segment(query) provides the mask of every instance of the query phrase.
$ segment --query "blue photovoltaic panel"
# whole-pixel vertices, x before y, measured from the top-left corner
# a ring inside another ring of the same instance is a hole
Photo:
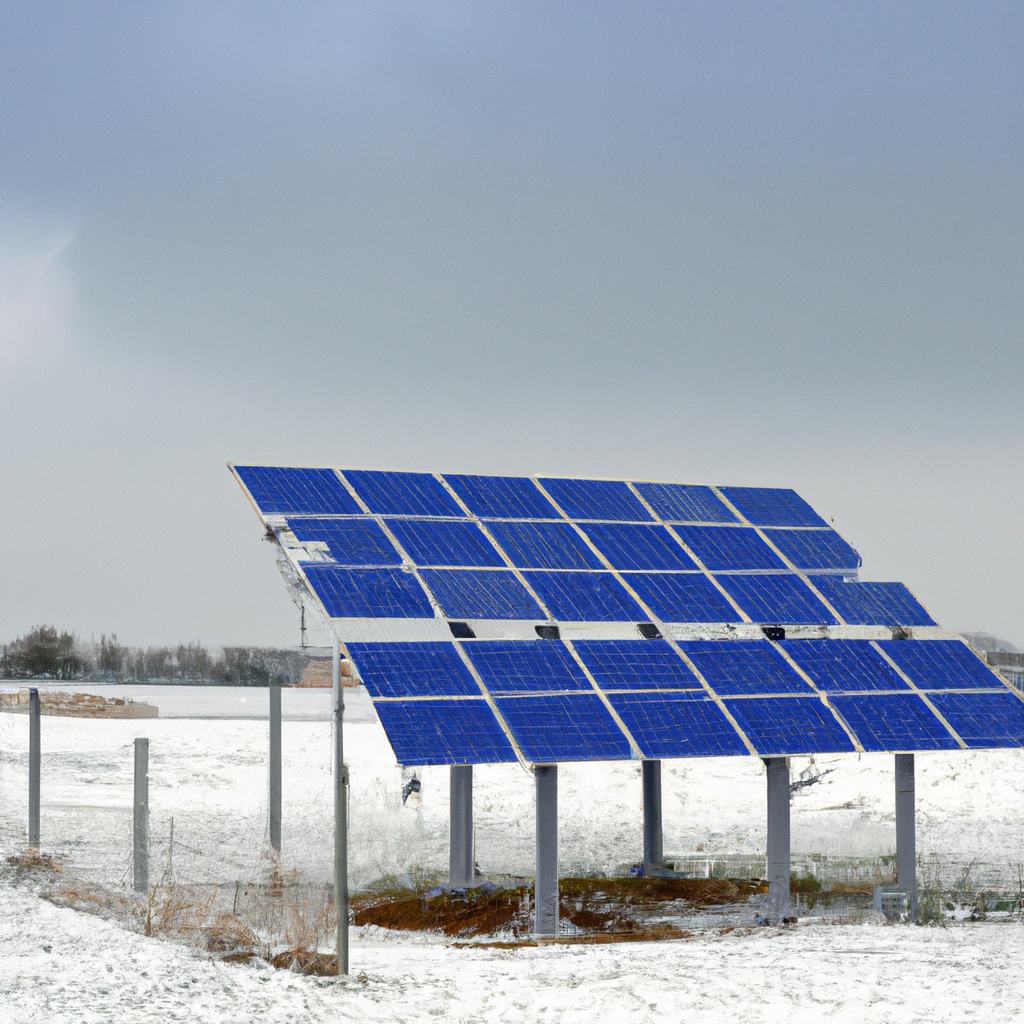
[[[328,615],[333,618],[433,618],[433,608],[415,577],[398,569],[372,569],[348,568],[313,563],[304,566],[304,571],[311,587],[321,601]]]
[[[536,763],[626,759],[633,755],[627,739],[598,697],[591,693],[583,694],[496,699],[499,709],[526,758]]]
[[[861,559],[858,553],[833,530],[802,530],[768,529],[764,531],[768,538],[782,553],[796,569],[808,571],[823,570],[843,570],[853,573],[861,566]]]
[[[552,572],[532,571],[523,574],[556,620],[597,622],[606,621],[645,621],[647,616],[620,585],[610,572]]]
[[[475,764],[513,762],[517,760],[515,753],[487,703],[482,700],[380,701],[374,705],[399,763],[409,765]]]
[[[465,513],[454,499],[432,475],[424,473],[415,473],[359,470],[345,470],[344,475],[373,513],[388,515],[411,515],[464,517]]]
[[[930,694],[929,698],[969,747],[977,748],[994,747],[1024,747],[1024,703],[1011,692],[1006,691],[1002,693],[940,693]]]
[[[592,640],[573,642],[574,648],[603,689],[686,689],[704,692],[700,682],[669,644],[662,640],[632,641]]]
[[[809,639],[782,642],[786,652],[812,679],[821,690],[828,693],[840,693],[844,692],[908,690],[907,684],[867,641]]]
[[[741,755],[748,753],[747,748],[719,708],[710,700],[695,694],[634,693],[630,694],[610,694],[610,701],[645,756],[651,758],[697,757]]]
[[[587,523],[583,528],[591,540],[608,560],[614,568],[622,570],[693,570],[697,566],[664,527],[624,524]]]
[[[778,653],[767,641],[692,641],[679,644],[719,696],[771,694],[812,694],[813,690]]]
[[[838,578],[830,576],[819,577],[810,577],[813,583],[848,624],[906,625],[935,625],[934,620],[903,583],[893,582],[845,582]]]
[[[544,613],[511,571],[493,570],[453,570],[425,569],[420,572],[446,617],[453,619],[546,619]]]
[[[341,565],[397,565],[401,563],[401,558],[394,546],[376,521],[368,519],[289,519],[288,524],[299,542],[322,542],[328,545],[329,554]]]
[[[916,694],[880,694],[833,697],[832,703],[860,741],[866,751],[899,752],[932,749],[953,749],[959,747],[954,738]]]
[[[558,511],[550,504],[530,478],[496,477],[445,474],[445,479],[477,517],[487,518],[536,519],[560,519]]]
[[[506,523],[488,523],[487,528],[509,557],[517,568],[568,569],[604,568],[602,562],[570,524],[563,522],[555,523],[510,522]]]
[[[515,693],[560,690],[592,690],[591,684],[564,645],[558,641],[482,641],[467,643],[464,648],[491,693]]]
[[[672,522],[714,522],[729,523],[738,521],[734,513],[725,506],[708,486],[654,483],[635,483],[635,488],[661,519]]]
[[[623,481],[541,478],[540,482],[570,519],[650,522],[652,517]]]
[[[724,571],[770,569],[784,570],[786,566],[753,529],[738,527],[677,526],[673,529],[709,571]]]
[[[358,514],[362,511],[331,469],[313,469],[234,466],[235,470],[263,514],[306,514],[310,515],[333,514]]]
[[[826,707],[817,698],[787,697],[728,699],[726,704],[741,728],[761,756],[776,756],[798,754],[850,752],[855,749],[849,737]]]
[[[623,577],[659,621],[679,623],[740,622],[741,617],[709,579],[701,573],[628,573]]]
[[[502,567],[506,564],[487,538],[475,523],[469,522],[414,520],[387,520],[387,525],[416,565],[451,566]]]
[[[878,645],[907,675],[918,688],[940,690],[986,688],[1003,688],[1006,684],[962,641],[921,641],[883,641]]]
[[[837,621],[800,578],[794,575],[720,575],[717,579],[755,623],[798,624],[833,624]]]
[[[387,643],[349,643],[347,648],[362,681],[372,697],[481,696],[479,686],[453,646],[443,642],[391,642]]]
[[[758,526],[825,526],[829,525],[795,491],[787,489],[732,487],[721,487],[720,490],[748,521]]]

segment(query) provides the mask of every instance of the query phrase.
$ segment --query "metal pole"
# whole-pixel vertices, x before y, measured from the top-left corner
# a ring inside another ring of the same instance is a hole
[[[535,905],[534,931],[539,935],[557,935],[559,915],[558,839],[557,784],[557,765],[537,765],[535,769],[536,830]]]
[[[475,869],[473,857],[473,765],[451,765],[450,770],[450,837],[449,884],[452,888],[473,886],[475,879]]]
[[[136,738],[134,742],[134,789],[133,812],[133,884],[135,893],[148,894],[149,826],[149,738]]]
[[[29,794],[28,817],[28,848],[38,851],[40,844],[40,803],[41,761],[40,698],[38,689],[32,688],[29,692],[30,699],[29,714]]]
[[[335,833],[334,840],[334,884],[336,919],[336,950],[338,975],[347,975],[349,970],[348,927],[349,908],[348,903],[347,859],[347,811],[348,769],[344,762],[343,749],[343,728],[344,702],[341,681],[339,641],[335,636],[332,647],[334,788]]]
[[[642,760],[643,834],[643,861],[644,873],[646,877],[659,874],[664,868],[663,855],[663,832],[662,809],[661,760]]]
[[[282,839],[282,753],[281,730],[281,685],[272,683],[269,687],[269,829],[271,848],[280,855]]]
[[[909,893],[911,920],[916,920],[918,899],[916,868],[915,787],[915,767],[913,754],[896,754],[895,759],[895,801],[897,864],[897,884]]]
[[[778,922],[788,916],[790,892],[790,772],[786,758],[764,758],[767,774],[767,871],[769,886],[769,898],[771,917]]]

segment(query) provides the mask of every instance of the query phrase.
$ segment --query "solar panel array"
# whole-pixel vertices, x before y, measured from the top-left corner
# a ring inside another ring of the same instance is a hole
[[[960,640],[949,639],[904,584],[856,582],[860,559],[852,547],[792,490],[550,478],[526,478],[239,466],[232,469],[345,645],[371,695],[399,761],[406,764],[534,762],[755,754],[763,756],[852,751],[905,751],[1024,745],[1024,702]]]

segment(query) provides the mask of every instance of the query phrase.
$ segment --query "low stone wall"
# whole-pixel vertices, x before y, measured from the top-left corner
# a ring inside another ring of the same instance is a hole
[[[40,690],[40,713],[45,716],[121,719],[145,719],[158,717],[158,708],[150,704],[119,698],[80,693],[70,693]],[[0,692],[0,712],[28,714],[30,697],[28,688],[23,688],[15,692]]]

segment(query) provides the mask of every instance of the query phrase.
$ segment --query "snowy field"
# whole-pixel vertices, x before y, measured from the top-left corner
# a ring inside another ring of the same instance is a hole
[[[455,948],[438,938],[354,930],[349,981],[307,978],[281,971],[215,963],[187,949],[44,903],[25,886],[0,888],[0,1020],[21,1021],[498,1021],[1003,1021],[1021,1017],[1024,928],[1018,921],[918,928],[872,924],[765,929],[663,943],[499,949]],[[203,715],[130,721],[43,718],[42,849],[67,858],[65,870],[109,886],[129,882],[133,739],[148,735],[151,745],[152,881],[170,872],[177,881],[228,884],[264,876],[267,807],[265,692],[170,693],[160,713]],[[918,847],[923,879],[950,882],[967,868],[1016,888],[1024,856],[1024,752],[919,754],[917,761]],[[421,801],[401,804],[402,774],[363,693],[355,693],[345,731],[346,759],[351,766],[352,882],[356,888],[386,874],[444,875],[447,861],[447,770],[423,769]],[[664,765],[665,846],[668,856],[763,855],[765,782],[762,765],[752,758],[729,758]],[[818,758],[819,782],[795,792],[792,817],[794,857],[876,858],[893,854],[893,759],[885,756]],[[284,708],[284,867],[311,882],[327,881],[332,868],[329,692],[287,692]],[[623,763],[559,767],[561,873],[565,875],[619,870],[641,856],[640,767]],[[485,876],[533,874],[533,779],[517,766],[490,766],[475,771],[476,860]],[[0,854],[18,853],[26,843],[27,717],[0,714]],[[807,759],[793,759],[794,778],[810,766]]]

